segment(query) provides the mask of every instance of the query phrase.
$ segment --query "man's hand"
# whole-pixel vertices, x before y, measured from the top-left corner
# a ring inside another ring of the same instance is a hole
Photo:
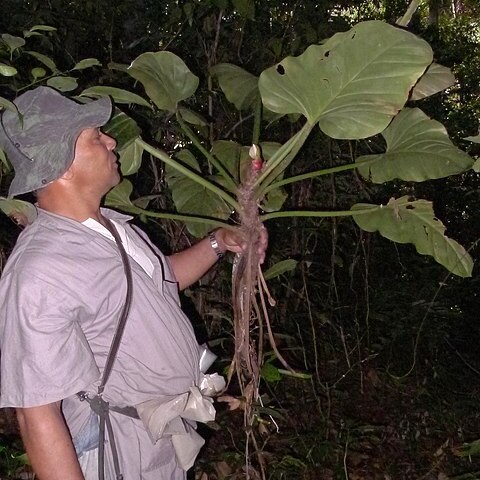
[[[234,230],[225,228],[221,228],[215,231],[215,236],[220,248],[222,252],[229,251],[235,253],[240,253],[246,250],[248,246],[247,242],[238,229]],[[262,226],[259,239],[257,246],[257,252],[259,256],[259,260],[260,264],[263,264],[265,259],[266,250],[268,246],[268,233],[265,227]]]
[[[181,252],[175,254],[168,257],[181,291],[191,285],[201,278],[218,260],[217,254],[212,247],[209,237],[208,236],[203,239],[191,247]],[[242,235],[239,229],[234,230],[225,228],[220,228],[214,232],[216,241],[221,252],[230,251],[234,253],[240,253],[246,250],[247,246],[246,240]],[[262,227],[257,247],[260,263],[264,263],[266,250],[268,245],[268,234],[266,229]]]

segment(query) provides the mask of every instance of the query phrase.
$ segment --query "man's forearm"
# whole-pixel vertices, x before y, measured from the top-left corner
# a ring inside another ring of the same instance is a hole
[[[208,237],[204,239],[184,251],[177,253],[168,257],[181,291],[197,281],[215,264],[218,259],[216,253],[212,248]]]
[[[84,480],[82,472],[72,443],[70,435],[61,411],[60,402],[36,407],[16,409],[21,435],[32,467],[39,480]]]

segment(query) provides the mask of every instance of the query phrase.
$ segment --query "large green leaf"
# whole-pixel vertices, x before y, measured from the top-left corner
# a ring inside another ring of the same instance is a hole
[[[140,168],[144,149],[136,142],[132,142],[127,146],[123,149],[118,151],[121,170],[122,175],[125,176],[131,175],[137,172]]]
[[[234,104],[238,110],[243,110],[250,109],[254,104],[258,96],[258,78],[245,70],[233,64],[224,63],[216,65],[210,69],[211,74],[217,78],[218,82],[228,101]]]
[[[230,209],[224,201],[212,192],[203,186],[187,177],[167,164],[165,167],[165,175],[168,186],[172,194],[173,201],[178,212],[184,214],[191,214],[199,216],[216,218],[221,219],[227,219],[230,214]],[[193,171],[200,172],[199,164],[192,153],[187,150],[183,150],[175,156]],[[196,237],[200,237],[205,235],[211,227],[207,224],[186,222],[186,226],[190,233]],[[208,177],[209,180],[219,180],[214,177]]]
[[[238,184],[240,177],[240,159],[243,147],[237,142],[226,140],[221,140],[213,142],[211,152],[218,160],[222,165],[232,176]],[[248,157],[248,150],[247,155]]]
[[[473,164],[474,160],[467,154],[453,145],[449,138],[444,126],[440,123],[427,117],[420,109],[405,109],[397,115],[388,128],[382,133],[387,143],[386,154],[362,156],[357,158],[358,170],[363,177],[375,183],[382,183],[397,178],[404,180],[417,182],[445,177],[467,171]]]
[[[442,91],[455,84],[455,78],[450,69],[441,65],[434,63],[432,63],[416,85],[413,90],[411,96],[411,100],[419,100],[430,96]]]
[[[108,96],[112,97],[115,103],[126,104],[136,104],[151,108],[150,103],[140,96],[134,93],[127,90],[121,89],[116,87],[102,86],[94,86],[86,89],[82,91],[80,95],[84,96],[93,97],[103,97]]]
[[[414,244],[418,253],[433,256],[435,260],[457,276],[468,277],[472,275],[473,263],[472,258],[461,245],[444,234],[445,228],[441,221],[434,215],[431,202],[424,200],[412,200],[405,196],[398,199],[391,199],[386,205],[357,204],[352,207],[353,211],[359,212],[353,216],[356,223],[364,230],[371,232],[378,231],[382,236],[399,243],[409,243]]]
[[[128,147],[137,138],[138,138],[141,132],[136,122],[130,117],[123,112],[117,109],[115,109],[114,117],[103,127],[103,131],[117,140],[117,150],[121,151]]]
[[[134,205],[130,199],[133,190],[133,186],[128,180],[124,179],[123,181],[111,190],[107,195],[105,199],[105,205],[111,207],[117,208],[124,211],[134,214],[142,214],[144,210]]]
[[[197,88],[199,80],[188,68],[182,60],[171,52],[161,51],[163,52],[149,52],[142,54],[133,61],[127,71],[131,76],[142,83],[147,94],[159,109],[174,112],[176,111],[178,102],[183,100],[193,95]]]
[[[305,116],[311,125],[318,122],[322,131],[331,137],[342,139],[357,139],[371,136],[383,131],[407,100],[410,90],[432,61],[432,51],[429,44],[408,32],[379,21],[369,21],[357,25],[347,32],[336,34],[322,45],[311,45],[300,57],[288,57],[275,66],[266,70],[260,75],[259,87],[264,105],[272,111],[284,114],[299,113]]]

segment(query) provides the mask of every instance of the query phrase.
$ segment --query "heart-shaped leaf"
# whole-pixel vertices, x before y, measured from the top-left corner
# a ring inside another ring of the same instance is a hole
[[[116,186],[109,192],[105,198],[105,205],[116,208],[134,214],[142,214],[144,210],[134,205],[130,199],[133,189],[131,182],[125,179],[121,183]]]
[[[199,80],[188,68],[182,60],[171,52],[162,51],[164,52],[149,52],[142,54],[133,61],[127,71],[131,76],[142,83],[148,96],[160,110],[176,111],[178,103],[194,94],[197,88]]]
[[[144,149],[136,142],[132,142],[125,148],[118,152],[119,156],[119,160],[122,174],[125,176],[131,175],[137,172],[140,168]]]
[[[445,228],[441,221],[435,217],[431,202],[424,200],[411,200],[406,196],[396,199],[391,199],[387,205],[355,204],[352,208],[354,214],[353,218],[360,228],[369,232],[379,231],[382,236],[398,243],[409,243],[414,244],[418,253],[432,256],[440,264],[456,275],[463,277],[471,277],[473,266],[472,258],[460,244],[445,235]]]
[[[2,41],[6,44],[10,51],[12,53],[19,48],[23,47],[24,46],[26,42],[23,38],[5,33],[1,35]]]
[[[136,122],[130,117],[123,112],[117,109],[115,109],[114,117],[102,128],[104,132],[114,138],[117,142],[117,150],[122,151],[138,138],[141,132]]]
[[[165,167],[165,176],[176,208],[179,213],[188,214],[205,217],[211,217],[221,219],[227,219],[230,214],[230,209],[226,203],[215,194],[203,186],[187,177],[167,164]],[[183,150],[175,156],[183,163],[194,171],[201,172],[198,163],[192,153],[187,150]],[[205,235],[211,227],[207,224],[186,222],[186,226],[190,233],[197,237],[201,237]],[[208,177],[209,180],[219,180],[214,177]]]
[[[258,89],[258,78],[245,70],[233,64],[224,63],[216,65],[210,69],[211,74],[217,78],[218,82],[228,101],[234,104],[238,110],[246,110],[251,108],[254,104],[259,94]]]
[[[416,85],[413,90],[411,96],[411,100],[419,100],[430,96],[442,91],[455,84],[455,78],[450,69],[441,65],[434,63],[432,63]]]
[[[363,177],[375,183],[382,183],[397,178],[408,181],[420,182],[425,180],[441,178],[467,171],[473,164],[474,160],[467,154],[452,144],[444,126],[440,123],[427,117],[420,109],[407,109],[400,112],[387,129],[382,133],[387,143],[386,154],[362,156],[357,158],[358,170]]]
[[[266,70],[260,75],[259,87],[264,105],[272,111],[283,114],[302,113],[311,125],[318,122],[322,131],[331,137],[341,139],[356,139],[368,137],[383,131],[407,100],[411,88],[432,61],[432,51],[429,44],[408,32],[379,21],[370,21],[357,24],[348,32],[336,34],[323,45],[311,45],[300,57],[288,57],[275,66]]]

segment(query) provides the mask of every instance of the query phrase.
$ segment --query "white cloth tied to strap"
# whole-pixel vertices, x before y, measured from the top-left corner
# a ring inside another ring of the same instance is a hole
[[[165,396],[161,398],[147,401],[136,405],[137,412],[145,427],[153,443],[166,436],[171,436],[178,463],[181,468],[187,470],[193,466],[194,461],[205,441],[196,431],[192,422],[196,421],[206,423],[215,419],[215,410],[211,396],[225,388],[225,382],[224,378],[215,373],[210,375],[203,375],[200,387],[196,386],[190,387],[189,391],[176,396]]]

